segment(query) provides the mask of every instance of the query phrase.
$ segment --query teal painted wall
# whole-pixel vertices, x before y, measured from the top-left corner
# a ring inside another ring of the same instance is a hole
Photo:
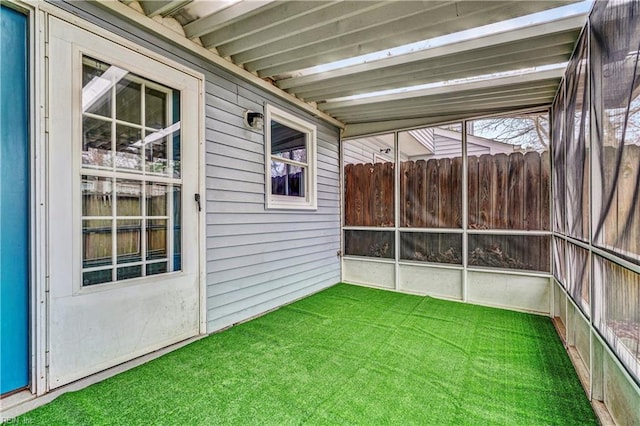
[[[5,393],[27,386],[29,381],[29,238],[29,135],[28,20],[26,16],[5,6],[0,6],[1,37],[0,62],[0,320],[0,393]]]

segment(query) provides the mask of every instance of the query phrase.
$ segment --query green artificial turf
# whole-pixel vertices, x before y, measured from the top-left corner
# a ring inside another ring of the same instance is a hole
[[[77,392],[64,394],[53,402],[26,414],[15,421],[36,425],[237,424],[308,424],[533,425],[596,425],[597,421],[573,368],[549,318],[429,298],[339,284],[322,292],[251,321],[198,341],[153,361]]]

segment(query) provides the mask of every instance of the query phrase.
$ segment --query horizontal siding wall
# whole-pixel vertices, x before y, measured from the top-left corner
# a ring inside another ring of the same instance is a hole
[[[205,109],[206,167],[206,210],[207,331],[212,332],[251,318],[340,282],[340,261],[336,254],[340,248],[339,130],[318,119],[181,49],[147,34],[130,23],[114,18],[95,4],[82,2],[57,3],[63,8],[117,34],[204,74],[206,81]],[[315,124],[318,129],[317,161],[318,167],[318,211],[265,210],[265,158],[263,133],[244,128],[243,115],[246,109],[262,111],[266,101]]]
[[[222,89],[217,80],[207,81],[206,109],[207,119],[207,221],[208,321],[210,330],[220,329],[264,312],[340,281],[339,259],[335,256],[340,247],[340,215],[338,130],[331,127],[271,98],[266,98],[262,92],[245,85],[234,85],[234,90]],[[318,127],[318,211],[265,210],[265,157],[263,133],[247,129],[243,126],[243,114],[246,109],[262,111],[265,100],[315,123]]]

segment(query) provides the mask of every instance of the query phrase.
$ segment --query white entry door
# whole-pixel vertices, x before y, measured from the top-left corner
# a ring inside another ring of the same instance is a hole
[[[198,191],[198,161],[201,79],[175,66],[150,57],[55,18],[51,18],[49,29],[49,142],[48,146],[49,310],[49,388],[54,388],[198,334],[200,321],[199,243],[198,226],[200,211],[195,195]]]

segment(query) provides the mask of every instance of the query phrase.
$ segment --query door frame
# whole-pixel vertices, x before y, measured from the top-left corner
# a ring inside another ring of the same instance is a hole
[[[205,78],[203,74],[161,54],[143,47],[135,42],[118,35],[63,10],[52,4],[43,2],[27,3],[20,0],[9,0],[7,4],[28,15],[30,36],[29,48],[31,93],[30,97],[31,201],[30,222],[31,228],[30,269],[30,344],[31,393],[40,396],[48,392],[50,388],[48,373],[49,327],[49,264],[51,257],[48,201],[49,193],[49,183],[47,179],[49,112],[48,88],[50,83],[47,79],[48,65],[49,17],[55,17],[84,30],[174,68],[195,78],[198,82],[197,147],[194,148],[198,155],[197,190],[205,198],[205,169]],[[199,269],[197,273],[199,292],[199,335],[206,335],[206,202],[197,216]]]
[[[44,101],[44,40],[42,36],[42,15],[37,4],[20,0],[3,0],[3,5],[24,14],[27,18],[28,53],[29,117],[29,203],[29,253],[28,304],[29,332],[29,383],[27,388],[31,394],[39,396],[46,392],[46,314],[47,310],[46,291],[46,247],[47,243],[46,236],[46,142]]]
[[[39,218],[35,208],[39,199],[36,188],[38,188],[38,180],[42,175],[41,171],[37,171],[40,155],[38,143],[40,131],[40,127],[37,119],[38,115],[39,86],[38,82],[39,70],[37,49],[38,45],[36,34],[38,26],[37,21],[37,6],[18,0],[3,0],[2,5],[25,15],[27,22],[27,35],[28,39],[27,48],[28,74],[27,78],[28,92],[28,169],[29,181],[28,185],[29,191],[28,232],[29,236],[28,249],[28,296],[28,323],[27,327],[28,333],[28,371],[29,381],[26,388],[34,394],[38,387],[38,375],[36,369],[37,348],[36,319],[39,306],[35,283],[38,281],[37,275],[40,271],[36,256],[38,240],[37,227]]]

